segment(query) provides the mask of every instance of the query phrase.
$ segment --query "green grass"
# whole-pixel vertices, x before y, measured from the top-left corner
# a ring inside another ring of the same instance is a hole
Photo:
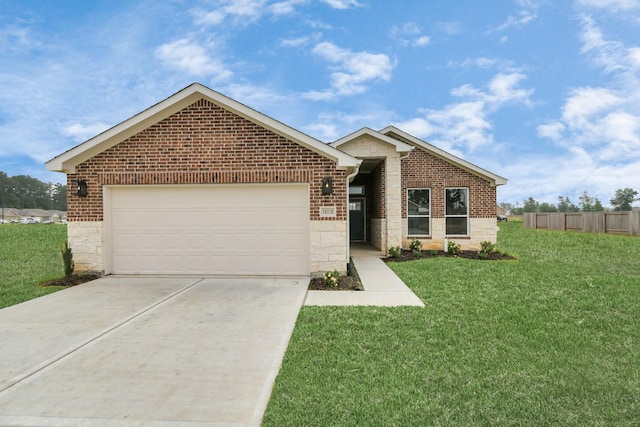
[[[42,287],[37,285],[43,281],[63,276],[64,272],[60,251],[60,246],[66,239],[66,225],[40,225],[2,224],[0,228],[0,308],[20,303],[33,298],[60,290],[60,287]]]
[[[640,239],[634,237],[572,233],[523,229],[521,222],[501,224],[498,249],[518,256],[518,261],[483,261],[449,258],[437,258],[389,265],[426,302],[426,308],[306,307],[302,309],[264,418],[264,426],[390,426],[437,425],[484,426],[638,426],[640,415]]]

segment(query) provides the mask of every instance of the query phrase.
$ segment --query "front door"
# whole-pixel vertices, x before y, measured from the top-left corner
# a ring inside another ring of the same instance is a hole
[[[350,219],[349,223],[350,229],[350,241],[359,242],[365,242],[365,217],[366,205],[365,198],[358,198],[350,197],[349,210]]]

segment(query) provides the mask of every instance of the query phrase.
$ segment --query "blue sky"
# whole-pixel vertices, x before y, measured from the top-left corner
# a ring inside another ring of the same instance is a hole
[[[515,203],[529,197],[555,204],[560,194],[574,200],[585,190],[607,205],[617,188],[629,187],[640,190],[640,0],[455,0],[412,0],[392,2],[379,0],[292,0],[38,1],[0,0],[0,169],[11,175],[27,174],[45,181],[64,182],[64,174],[47,172],[42,163],[197,81],[328,143],[364,126],[381,129],[391,124],[510,180],[498,190],[498,201]]]

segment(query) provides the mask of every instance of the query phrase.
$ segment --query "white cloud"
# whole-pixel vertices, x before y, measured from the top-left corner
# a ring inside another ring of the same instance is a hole
[[[276,104],[287,102],[287,97],[281,93],[268,87],[258,86],[251,84],[246,84],[232,83],[224,87],[224,94],[241,102],[257,110],[262,111]]]
[[[310,91],[302,96],[314,100],[333,100],[339,97],[360,94],[367,90],[367,84],[377,81],[386,81],[390,80],[394,64],[387,55],[367,52],[354,52],[348,49],[343,49],[329,42],[323,42],[316,45],[311,51],[314,55],[328,62],[331,70],[331,88],[323,91]]]
[[[430,41],[429,37],[423,34],[421,29],[414,21],[400,25],[394,25],[389,34],[391,38],[398,41],[401,45],[405,46],[420,47],[428,45]]]
[[[583,43],[580,53],[591,54],[596,65],[603,67],[604,71],[608,73],[623,70],[626,66],[625,62],[629,53],[620,42],[606,40],[600,29],[596,24],[593,18],[586,16],[582,16],[581,19],[583,28],[580,37]]]
[[[629,10],[636,9],[640,8],[640,0],[577,0],[576,2],[579,6],[583,6],[587,7],[605,9],[611,11],[616,12],[620,10]]]
[[[560,140],[564,131],[565,131],[566,127],[565,125],[559,122],[552,122],[547,124],[539,125],[537,128],[538,134],[540,137],[553,139],[554,140]]]
[[[276,2],[270,5],[268,9],[272,14],[277,15],[287,15],[295,12],[295,6],[302,4],[306,2],[306,0],[286,0],[284,1]]]
[[[582,88],[574,89],[567,100],[563,109],[562,116],[563,120],[572,125],[578,125],[582,123],[590,121],[594,115],[611,109],[622,104],[625,101],[613,91],[605,88],[588,88]]]
[[[291,47],[299,47],[307,45],[311,43],[316,43],[322,38],[322,33],[315,33],[310,35],[294,38],[288,39],[284,39],[280,42],[282,46]]]
[[[101,122],[97,122],[86,125],[84,125],[77,123],[69,125],[62,129],[62,134],[73,139],[78,142],[82,142],[87,140],[101,133],[109,128],[111,126]]]
[[[176,41],[164,44],[157,48],[155,53],[157,57],[168,65],[179,70],[195,76],[211,76],[213,80],[224,80],[230,78],[233,73],[226,69],[225,65],[219,60],[213,58],[208,54],[206,49],[196,42],[188,39],[181,39]]]
[[[624,163],[640,160],[640,78],[636,75],[638,47],[627,48],[622,42],[607,40],[593,18],[583,16],[581,37],[583,44],[581,51],[595,65],[602,68],[603,75],[610,78],[606,87],[582,87],[571,89],[566,99],[559,119],[538,127],[539,135],[550,139],[560,146],[569,147],[587,147],[595,165],[601,165],[607,162]]]
[[[515,16],[509,15],[506,21],[492,30],[490,31],[504,31],[511,28],[521,28],[537,19],[537,10],[539,6],[537,1],[529,0],[517,0],[516,3],[520,8],[520,9]],[[503,43],[509,39],[502,38]]]
[[[211,10],[207,10],[200,8],[191,11],[195,24],[206,26],[217,26],[228,20],[234,24],[244,26],[258,20],[265,15],[272,15],[276,16],[294,13],[298,5],[304,4],[307,0],[287,0],[271,2],[267,0],[220,0],[218,8]]]
[[[363,6],[356,0],[323,0],[325,3],[332,7],[336,9],[346,9]]]
[[[439,22],[434,26],[437,30],[447,35],[455,35],[461,33],[463,30],[461,24],[458,22]]]
[[[492,124],[489,116],[508,103],[524,105],[529,105],[533,89],[524,89],[519,87],[520,82],[526,78],[523,74],[515,72],[508,74],[499,73],[488,83],[486,89],[478,89],[471,85],[464,85],[451,90],[451,95],[458,98],[463,98],[460,102],[450,104],[441,109],[424,109],[420,111],[421,116],[395,124],[400,128],[426,139],[438,146],[460,156],[462,151],[471,151],[493,144]]]

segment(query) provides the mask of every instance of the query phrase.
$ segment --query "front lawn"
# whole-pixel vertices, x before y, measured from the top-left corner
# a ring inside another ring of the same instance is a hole
[[[356,426],[371,425],[390,426],[436,425],[637,426],[640,415],[640,238],[524,229],[522,223],[502,223],[498,248],[518,257],[518,261],[481,261],[443,257],[388,265],[425,301],[427,308],[303,307],[264,418],[264,426]]]
[[[66,225],[54,224],[50,225],[38,224],[1,224],[0,229],[0,309],[15,304],[62,289],[58,287],[43,287],[37,286],[40,282],[65,275],[60,252],[60,246],[66,239]]]

